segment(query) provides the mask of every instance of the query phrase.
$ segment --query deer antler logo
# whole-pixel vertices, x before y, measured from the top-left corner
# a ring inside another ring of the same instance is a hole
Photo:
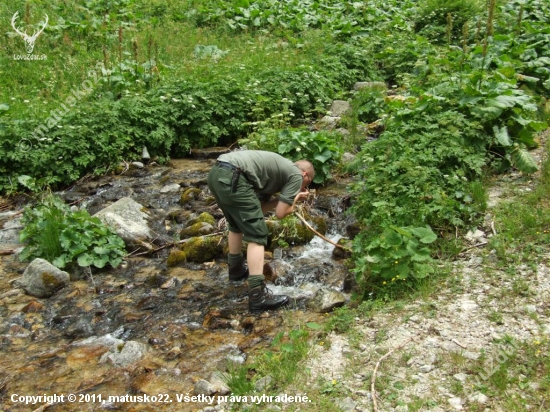
[[[12,26],[17,34],[21,35],[25,43],[25,47],[28,54],[31,54],[33,51],[35,43],[38,37],[42,32],[45,28],[48,22],[48,16],[49,15],[45,14],[45,21],[42,27],[37,31],[36,31],[30,36],[25,32],[20,31],[16,26],[15,21],[17,20],[19,11],[13,15],[11,22]]]

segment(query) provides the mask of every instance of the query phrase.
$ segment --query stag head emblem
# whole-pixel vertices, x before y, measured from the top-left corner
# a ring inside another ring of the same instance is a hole
[[[48,22],[48,16],[49,15],[45,14],[45,21],[40,29],[36,31],[30,37],[26,32],[23,32],[16,27],[15,21],[17,20],[19,11],[13,15],[11,22],[12,26],[17,34],[21,35],[25,43],[25,47],[28,54],[32,53],[34,48],[35,42],[38,37],[42,32],[45,28]]]

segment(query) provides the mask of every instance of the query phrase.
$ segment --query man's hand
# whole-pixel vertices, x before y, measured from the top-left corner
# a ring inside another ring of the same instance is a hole
[[[307,200],[309,196],[309,192],[307,189],[303,189],[302,191],[297,194],[294,200],[294,204],[295,204],[299,201],[303,201]]]
[[[277,204],[275,212],[277,219],[281,219],[290,214],[294,212],[294,208],[295,204],[299,201],[307,200],[309,193],[308,189],[304,189],[304,191],[299,192],[295,197],[293,204],[291,205],[285,203],[280,201]]]

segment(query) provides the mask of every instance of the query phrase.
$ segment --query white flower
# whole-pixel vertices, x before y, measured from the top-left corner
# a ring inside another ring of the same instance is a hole
[[[27,100],[24,100],[24,103],[28,103],[31,101]]]

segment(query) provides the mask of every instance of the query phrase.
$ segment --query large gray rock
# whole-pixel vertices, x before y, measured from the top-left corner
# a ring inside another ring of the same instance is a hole
[[[70,275],[66,272],[61,270],[42,258],[35,258],[26,269],[22,277],[17,283],[30,295],[38,297],[49,297],[51,296],[60,289],[68,285],[70,281]]]
[[[348,113],[351,111],[351,105],[349,101],[343,100],[334,100],[332,103],[330,110],[331,116],[339,117]]]
[[[102,222],[111,227],[127,244],[132,246],[137,245],[142,245],[153,238],[153,234],[148,225],[147,219],[148,215],[143,212],[144,207],[129,197],[124,197],[106,208],[97,212],[94,216],[99,218]]]
[[[323,313],[329,312],[334,308],[343,306],[345,304],[346,300],[345,296],[340,292],[324,288],[320,288],[309,303],[308,306],[316,312]]]

